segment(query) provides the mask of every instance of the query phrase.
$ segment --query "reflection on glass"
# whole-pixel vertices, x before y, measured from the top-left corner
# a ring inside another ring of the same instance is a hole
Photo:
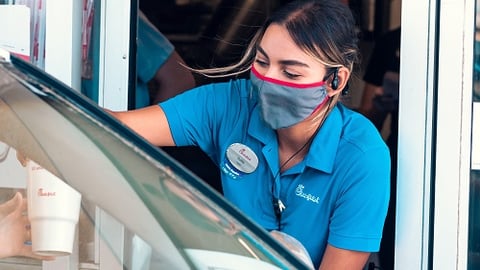
[[[26,186],[26,170],[17,159],[17,151],[40,165],[82,194],[81,211],[78,225],[77,256],[70,256],[69,260],[78,260],[79,269],[126,269],[130,270],[165,269],[305,269],[304,265],[262,229],[254,224],[204,183],[158,149],[148,143],[114,119],[95,104],[27,63],[12,56],[12,62],[0,62],[0,139],[1,144],[0,187],[10,191],[19,189],[24,191]],[[43,269],[32,265],[43,266],[38,260],[28,260],[26,269]],[[0,262],[0,269],[4,269],[1,264],[20,265],[7,260],[16,258],[9,258]],[[8,194],[0,198],[4,202],[10,198]],[[44,269],[67,269],[57,266]]]
[[[257,269],[282,269],[274,266],[276,259],[263,252],[257,238],[236,221],[230,218],[220,209],[205,202],[197,191],[175,179],[173,174],[159,175],[157,182],[141,185],[150,195],[158,199],[161,206],[156,214],[167,234],[167,239],[162,239],[157,235],[149,235],[146,241],[119,221],[102,210],[95,202],[82,198],[80,215],[78,225],[78,237],[75,244],[78,260],[79,270],[109,269],[112,264],[117,266],[121,269],[138,270],[159,269],[189,269],[182,263],[167,260],[166,257],[174,255],[178,251],[168,250],[168,245],[163,246],[162,254],[155,251],[159,249],[150,244],[156,239],[160,241],[171,240],[176,248],[183,250],[186,262],[194,265],[192,269],[202,269],[205,264],[218,267],[238,264],[243,265],[249,265]],[[25,179],[5,179],[8,177],[0,177],[0,219],[9,213],[4,205],[20,191],[26,199],[28,193],[25,184]],[[0,269],[20,270],[27,269],[45,269],[41,260],[19,256],[0,258]],[[18,170],[23,178],[22,172],[26,170],[17,158],[17,150],[0,142],[5,157],[0,163],[0,175],[4,176],[8,175],[8,170]],[[119,238],[111,232],[121,228],[123,239]],[[107,267],[101,257],[109,253]],[[130,213],[132,218],[144,219],[135,213]],[[221,260],[205,261],[205,258],[222,258]],[[110,220],[107,225],[103,223],[107,215]],[[25,244],[29,245],[29,239],[25,239]],[[8,161],[10,169],[5,166]],[[238,265],[230,269],[237,269]]]

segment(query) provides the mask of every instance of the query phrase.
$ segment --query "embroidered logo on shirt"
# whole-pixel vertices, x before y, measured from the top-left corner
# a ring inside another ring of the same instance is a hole
[[[305,186],[301,184],[300,184],[296,187],[295,191],[295,195],[299,197],[304,198],[305,200],[313,202],[319,204],[319,196],[315,196],[309,193],[305,193],[304,190]]]

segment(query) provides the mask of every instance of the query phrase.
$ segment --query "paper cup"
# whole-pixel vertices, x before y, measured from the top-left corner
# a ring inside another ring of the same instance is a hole
[[[70,255],[72,251],[80,210],[81,194],[72,188],[63,181],[40,166],[33,161],[29,161],[27,165],[27,193],[28,215],[31,227],[32,247],[33,252],[40,255],[51,256],[61,256]]]

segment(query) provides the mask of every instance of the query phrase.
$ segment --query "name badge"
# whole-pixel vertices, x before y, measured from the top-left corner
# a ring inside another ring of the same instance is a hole
[[[222,165],[222,170],[233,178],[236,179],[246,174],[252,173],[258,166],[258,158],[256,154],[247,146],[243,144],[239,143],[234,143],[227,148],[225,161]]]

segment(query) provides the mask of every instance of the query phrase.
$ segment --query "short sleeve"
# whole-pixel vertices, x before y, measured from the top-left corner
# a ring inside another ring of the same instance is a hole
[[[250,83],[246,80],[233,80],[233,81],[209,84],[198,87],[182,93],[161,103],[160,104],[167,118],[174,141],[177,146],[186,146],[191,145],[198,146],[210,156],[216,155],[220,139],[230,135],[232,129],[237,126],[239,122],[248,118],[248,98],[245,92],[246,86]]]
[[[166,61],[174,51],[174,47],[164,35],[159,32],[151,22],[142,14],[140,14],[138,22],[137,56],[137,76],[140,81],[147,83],[153,78],[156,72]]]
[[[344,182],[341,186],[331,220],[329,236],[328,242],[332,245],[339,248],[368,252],[375,252],[379,250],[383,227],[388,207],[390,192],[390,158],[388,150],[385,146],[377,146],[364,151],[359,151],[349,156],[349,159],[344,161],[345,167],[345,175],[342,177]]]

